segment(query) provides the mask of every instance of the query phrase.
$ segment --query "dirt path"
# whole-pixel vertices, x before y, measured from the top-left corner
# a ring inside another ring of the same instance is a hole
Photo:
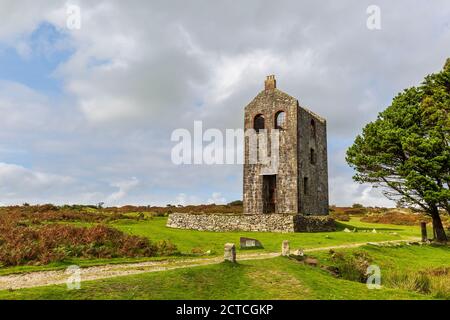
[[[166,271],[175,269],[199,266],[217,264],[223,261],[223,257],[215,257],[213,258],[202,258],[156,261],[151,261],[138,263],[114,264],[81,268],[80,271],[81,280],[85,281],[150,272]],[[65,270],[56,270],[54,271],[43,271],[0,276],[0,290],[17,289],[66,283],[71,274],[66,273]],[[237,254],[237,260],[240,261],[272,258],[279,256],[281,253],[253,253],[251,254]],[[335,246],[324,247],[304,249],[304,252],[310,252],[334,249],[353,248],[368,244],[368,242],[363,243],[358,243]],[[374,244],[392,243],[409,242],[417,239],[410,239],[408,240],[402,240],[374,242]]]

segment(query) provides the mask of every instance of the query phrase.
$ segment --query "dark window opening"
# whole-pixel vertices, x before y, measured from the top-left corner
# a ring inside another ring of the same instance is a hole
[[[305,195],[308,195],[309,192],[308,187],[308,177],[304,177],[303,182],[303,190]]]
[[[265,129],[265,120],[263,115],[259,114],[260,115],[256,115],[254,119],[254,128],[257,133],[259,133],[261,129],[262,130]]]
[[[276,190],[277,184],[276,179],[276,175],[264,175],[263,178],[263,213],[275,213],[277,200],[276,197],[277,193]]]
[[[285,128],[286,118],[286,113],[283,111],[279,111],[275,116],[275,129],[283,129]]]
[[[312,147],[310,150],[310,163],[314,165],[315,163],[316,165],[316,156],[315,151]]]
[[[315,140],[316,134],[316,125],[314,119],[311,119],[310,126],[310,130],[311,138],[314,138]]]

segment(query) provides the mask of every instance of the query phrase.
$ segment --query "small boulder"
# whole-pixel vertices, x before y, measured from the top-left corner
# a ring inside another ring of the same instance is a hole
[[[263,247],[260,241],[256,239],[248,238],[244,237],[240,237],[240,247],[241,249],[250,248],[261,248]]]
[[[304,262],[305,264],[316,267],[318,266],[318,260],[314,258],[308,257],[304,260]]]
[[[298,250],[294,250],[292,253],[293,255],[298,256],[304,256],[304,253],[302,249],[296,249]]]

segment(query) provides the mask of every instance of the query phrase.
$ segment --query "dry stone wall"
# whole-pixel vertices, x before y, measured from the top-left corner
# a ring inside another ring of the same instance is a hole
[[[172,228],[187,229],[206,231],[245,231],[268,232],[280,232],[284,233],[293,232],[316,232],[335,231],[336,227],[333,219],[329,217],[293,215],[287,214],[251,214],[239,215],[217,214],[199,214],[177,213],[173,213],[169,215],[167,226]]]

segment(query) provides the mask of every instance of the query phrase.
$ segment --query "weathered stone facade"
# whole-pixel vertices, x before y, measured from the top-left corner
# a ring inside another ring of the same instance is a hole
[[[284,233],[291,232],[318,232],[335,231],[335,225],[334,220],[328,217],[295,215],[285,214],[256,214],[254,215],[206,214],[173,213],[169,215],[167,226],[174,228],[187,229],[205,231],[247,231],[280,232]]]
[[[269,138],[268,146],[270,146],[270,131],[275,128],[279,129],[279,163],[277,172],[265,173],[263,164],[250,164],[249,159],[249,137],[246,137],[245,144],[244,182],[243,187],[244,213],[249,214],[280,213],[298,213],[306,215],[328,215],[328,187],[327,154],[326,121],[312,112],[299,106],[298,100],[277,89],[274,76],[269,76],[265,83],[265,89],[256,96],[245,108],[245,119],[244,124],[245,130],[256,129],[256,119],[263,122],[263,128],[267,130]],[[278,126],[277,118],[280,113],[284,113],[282,127]]]

